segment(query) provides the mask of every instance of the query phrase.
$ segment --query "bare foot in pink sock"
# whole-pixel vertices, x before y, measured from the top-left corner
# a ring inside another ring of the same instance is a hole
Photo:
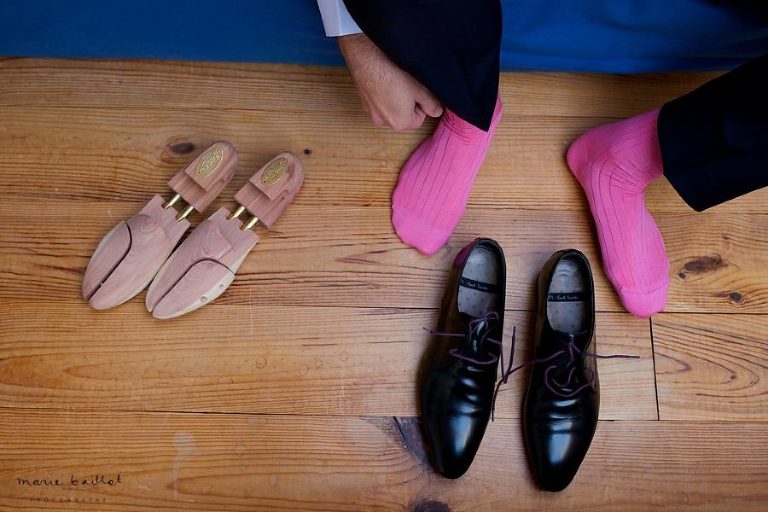
[[[586,194],[596,225],[605,271],[627,310],[636,316],[645,318],[663,310],[667,297],[669,282],[669,264],[662,237],[644,202],[644,192],[648,184],[663,174],[657,131],[658,109],[623,121],[594,128],[579,138],[570,146],[567,157],[569,167],[580,183]]]
[[[463,215],[475,177],[484,160],[502,113],[502,104],[498,99],[489,131],[485,132],[459,118],[447,109],[433,135],[422,143],[411,156],[402,169],[392,199],[392,222],[400,240],[426,254],[433,254],[444,246]]]

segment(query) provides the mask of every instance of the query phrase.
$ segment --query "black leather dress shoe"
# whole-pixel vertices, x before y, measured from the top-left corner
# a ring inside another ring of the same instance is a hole
[[[503,330],[506,270],[503,251],[495,241],[488,239],[477,239],[461,251],[456,257],[443,303],[437,329],[423,360],[420,378],[420,400],[422,427],[434,467],[437,472],[448,478],[457,478],[464,474],[471,464],[479,447],[490,418]]]
[[[580,251],[566,250],[554,254],[540,272],[538,287],[538,303],[535,342],[535,358],[524,405],[524,429],[526,448],[535,479],[544,490],[562,491],[571,482],[587,452],[597,426],[599,407],[599,382],[594,356],[594,287],[589,261]]]

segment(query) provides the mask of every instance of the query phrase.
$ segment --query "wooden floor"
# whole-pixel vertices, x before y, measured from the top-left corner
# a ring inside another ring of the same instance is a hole
[[[610,76],[561,74],[508,74],[500,84],[506,112],[487,160],[477,180],[466,215],[446,249],[427,258],[399,243],[390,225],[390,194],[403,161],[434,125],[400,135],[370,126],[345,70],[299,66],[4,59],[0,69],[0,510],[413,511],[768,511],[768,189],[699,214],[689,210],[663,179],[649,187],[647,202],[664,235],[671,262],[672,283],[667,311],[648,322],[625,313],[602,273],[587,205],[562,159],[568,142],[589,127],[639,113],[690,90],[713,75]],[[600,360],[603,394],[600,424],[592,447],[572,486],[557,495],[535,489],[525,461],[519,416],[526,375],[517,375],[501,394],[497,413],[471,470],[457,482],[439,478],[428,468],[416,421],[415,373],[454,254],[479,234],[499,240],[508,260],[508,330],[519,328],[518,362],[530,357],[534,275],[553,251],[572,246],[588,253],[596,269],[599,352],[640,354],[641,360]],[[80,298],[81,275],[98,241],[115,223],[132,215],[155,193],[168,193],[164,183],[208,144],[222,138],[233,141],[241,153],[241,170],[210,211],[233,204],[230,197],[266,159],[287,148],[301,157],[308,174],[294,206],[248,258],[231,288],[217,302],[180,319],[156,322],[144,309],[144,294],[111,312],[93,312]]]

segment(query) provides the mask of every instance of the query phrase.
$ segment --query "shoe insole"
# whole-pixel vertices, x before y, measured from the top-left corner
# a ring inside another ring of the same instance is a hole
[[[479,317],[496,308],[499,287],[498,280],[499,272],[497,255],[482,246],[477,246],[472,251],[469,256],[460,279],[458,294],[458,311],[475,317]]]
[[[574,261],[564,259],[559,262],[554,270],[547,300],[547,313],[550,324],[555,330],[571,334],[582,332],[588,328],[589,309],[590,307],[588,293],[587,276],[580,270],[580,266]]]

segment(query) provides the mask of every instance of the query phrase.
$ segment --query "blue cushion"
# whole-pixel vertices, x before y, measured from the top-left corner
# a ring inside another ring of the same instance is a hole
[[[136,0],[116,2],[101,0],[3,0],[0,4],[0,20],[4,20],[0,38],[0,55],[13,56],[177,59],[192,60],[267,62],[337,65],[344,64],[333,39],[325,38],[316,4],[313,0]],[[501,59],[503,70],[555,70],[613,72],[641,72],[694,69],[728,69],[752,57],[768,52],[768,16],[761,0],[504,0],[504,36]]]

